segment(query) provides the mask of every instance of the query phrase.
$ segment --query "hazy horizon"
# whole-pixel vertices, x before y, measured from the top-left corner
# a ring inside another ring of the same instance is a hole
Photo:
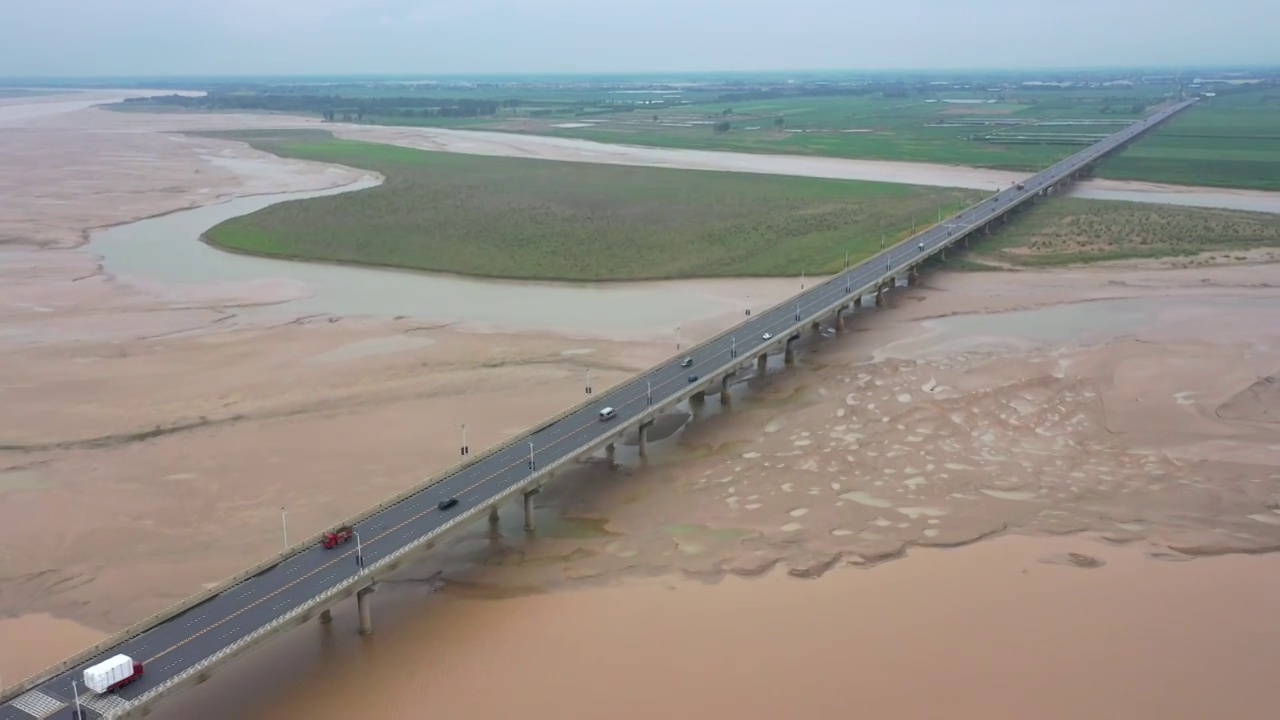
[[[1155,11],[1147,0],[1079,0],[1063,11],[1010,5],[992,0],[910,0],[863,7],[836,0],[797,0],[783,5],[746,0],[654,0],[646,4],[612,6],[593,0],[325,0],[124,0],[96,5],[73,0],[50,0],[7,8],[0,17],[0,77],[85,77],[310,76],[617,75],[695,73],[997,71],[1001,68],[1050,71],[1275,65],[1280,59],[1270,34],[1280,23],[1280,4],[1265,0],[1219,0],[1208,14],[1200,0],[1168,0]]]

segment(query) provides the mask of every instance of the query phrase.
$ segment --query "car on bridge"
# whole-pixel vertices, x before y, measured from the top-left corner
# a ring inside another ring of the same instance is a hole
[[[457,497],[452,497],[447,499],[440,501],[437,506],[440,511],[445,511],[450,509],[457,505],[459,501]]]
[[[762,340],[763,340],[767,341],[772,339],[773,335],[768,332],[766,332],[762,334]]]
[[[680,363],[680,367],[685,368],[692,366],[693,362],[692,357],[684,357]]]

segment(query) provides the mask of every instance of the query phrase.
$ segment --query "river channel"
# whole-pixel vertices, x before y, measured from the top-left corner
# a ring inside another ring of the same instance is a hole
[[[798,280],[743,279],[621,283],[562,283],[489,280],[431,273],[263,258],[220,251],[199,240],[202,233],[225,220],[255,212],[276,203],[357,191],[376,186],[380,180],[369,175],[355,183],[325,190],[242,197],[219,204],[190,209],[94,232],[86,250],[101,257],[102,269],[120,282],[166,297],[217,297],[245,321],[286,319],[313,316],[411,317],[433,322],[455,322],[478,328],[514,328],[590,334],[605,332],[629,337],[673,332],[679,325],[773,304],[799,290]]]

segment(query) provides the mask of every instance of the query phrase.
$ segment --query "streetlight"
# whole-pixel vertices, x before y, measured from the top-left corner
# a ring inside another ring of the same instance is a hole
[[[592,394],[591,371],[589,367],[586,371],[586,377],[585,394]]]
[[[681,347],[681,338],[680,334],[681,328],[678,324],[675,329],[676,345],[676,349],[679,351]]]
[[[534,445],[533,441],[529,441],[529,457],[528,464],[531,471],[535,469],[534,450]]]
[[[737,358],[736,345],[736,336],[731,336],[731,358]]]
[[[847,250],[845,254],[844,265],[844,269],[847,270],[849,265],[849,253]]]
[[[795,317],[795,321],[799,322],[801,318],[801,305],[798,301],[797,304]]]
[[[77,720],[83,720],[84,716],[79,701],[79,695],[77,682],[73,677],[72,681],[74,702],[76,707],[75,711]]]
[[[285,551],[288,551],[289,545],[287,527],[287,512],[286,508],[282,506],[281,509],[282,526],[283,536],[283,543]]]
[[[467,440],[465,422],[461,426],[461,436],[460,455],[463,456],[469,455],[469,446]]]
[[[652,382],[647,380],[647,391],[646,395],[647,401],[647,405],[652,406]]]
[[[805,287],[805,273],[802,269],[802,271],[800,279],[800,288],[802,291]]]
[[[357,566],[362,572],[365,566],[362,550],[361,540],[358,531],[353,529],[353,534],[357,543]]]

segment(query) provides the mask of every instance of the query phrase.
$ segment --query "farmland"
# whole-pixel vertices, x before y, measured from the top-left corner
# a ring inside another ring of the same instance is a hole
[[[381,81],[210,86],[206,97],[171,97],[123,102],[116,109],[147,111],[254,111],[317,116],[332,122],[461,128],[579,138],[604,142],[679,148],[913,161],[1033,172],[1120,129],[1182,93],[1204,93],[1203,102],[1099,168],[1099,175],[1120,179],[1280,190],[1280,93],[1276,77],[1261,72],[1249,78],[1150,77],[1095,73],[1041,83],[1034,75],[976,74],[970,78],[886,77],[729,77],[672,79],[618,78],[512,78],[475,82]]]
[[[828,273],[842,268],[846,255],[853,261],[879,251],[882,236],[891,241],[908,236],[914,222],[918,227],[981,197],[978,192],[880,183],[614,166],[436,153],[337,139],[322,131],[267,131],[223,134],[280,156],[335,163],[376,171],[387,178],[382,186],[359,192],[280,204],[211,228],[205,239],[227,250],[272,256],[395,267],[492,277],[551,280],[624,280],[724,276],[774,276]]]
[[[981,239],[970,253],[949,266],[955,269],[991,269],[991,265],[1052,266],[1130,259],[1183,258],[1193,261],[1243,259],[1242,253],[1267,249],[1280,249],[1280,216],[1274,214],[1067,198],[1057,198],[1050,202],[1038,204],[1015,216],[995,234]]]
[[[1097,175],[1109,178],[1280,191],[1280,87],[1207,99],[1189,109],[1103,165]]]

